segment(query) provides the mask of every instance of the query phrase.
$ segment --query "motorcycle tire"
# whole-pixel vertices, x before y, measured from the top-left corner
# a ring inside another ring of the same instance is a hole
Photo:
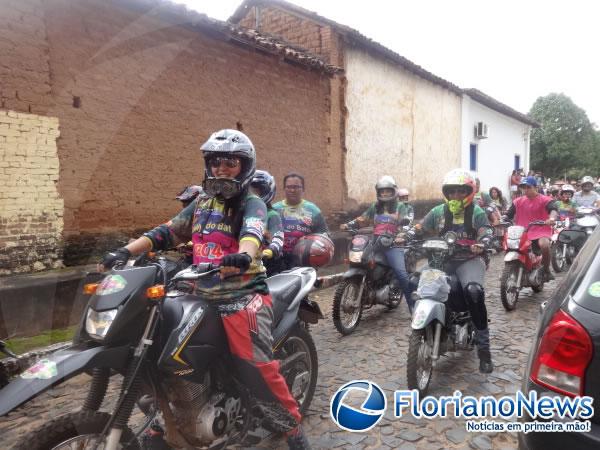
[[[290,368],[282,368],[280,371],[286,381],[290,391],[298,403],[300,412],[303,416],[309,408],[315,392],[318,375],[318,356],[316,347],[313,339],[307,328],[298,323],[296,323],[281,346],[274,352],[274,358],[280,360],[285,360],[286,357],[294,358],[294,355],[298,353],[306,353],[307,357],[297,359]],[[309,371],[308,384],[298,396],[293,390],[293,382],[296,377],[301,371]]]
[[[552,252],[551,257],[551,261],[552,267],[555,273],[563,272],[566,268],[568,263],[567,258],[562,256],[562,250],[561,246],[557,245],[553,245],[551,251]]]
[[[357,279],[348,279],[339,284],[338,285],[335,291],[333,302],[332,311],[333,322],[336,329],[343,335],[349,335],[356,329],[361,320],[363,307],[361,299],[358,299],[358,306],[355,311],[352,312],[351,320],[345,322],[343,319],[346,313],[344,309],[349,291],[352,292],[352,302],[356,302],[356,297],[360,290],[360,281]]]
[[[409,390],[417,389],[421,397],[426,394],[433,374],[433,362],[431,358],[431,353],[433,349],[428,343],[427,334],[425,329],[413,330],[409,338],[407,364],[407,385]],[[425,357],[425,365],[424,372],[420,374],[419,367],[419,362]]]
[[[70,445],[77,442],[76,438],[81,438],[80,446],[85,440],[101,434],[106,424],[111,417],[108,413],[92,411],[79,411],[81,412],[72,413],[59,417],[32,431],[28,432],[14,448],[18,450],[42,450],[67,448],[71,448]],[[140,450],[140,445],[132,431],[128,428],[124,428],[120,441],[123,449],[132,450]],[[94,441],[88,441],[90,446]]]
[[[500,295],[503,306],[507,311],[511,311],[515,309],[518,301],[520,286],[517,286],[513,292],[514,286],[509,285],[509,280],[514,279],[514,285],[516,283],[520,266],[519,261],[512,261],[505,264],[500,279]],[[511,292],[508,292],[510,288]]]

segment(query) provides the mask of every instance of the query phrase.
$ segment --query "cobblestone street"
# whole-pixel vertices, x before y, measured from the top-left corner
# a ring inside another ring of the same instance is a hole
[[[334,287],[317,292],[313,297],[320,305],[326,318],[311,329],[319,354],[319,379],[314,399],[303,424],[311,440],[313,448],[392,449],[514,449],[517,445],[516,436],[505,433],[467,433],[463,419],[415,419],[410,416],[394,419],[391,405],[393,390],[406,388],[406,363],[410,319],[405,303],[393,312],[386,312],[382,306],[364,312],[360,325],[353,335],[343,337],[335,330],[331,318],[331,307]],[[536,328],[539,306],[549,296],[560,281],[560,277],[547,285],[542,293],[534,294],[528,289],[523,290],[516,311],[509,313],[503,309],[499,296],[499,278],[503,263],[501,256],[494,256],[488,272],[486,291],[491,333],[492,353],[495,369],[491,375],[479,374],[476,353],[458,352],[442,358],[435,368],[429,392],[433,396],[450,395],[457,389],[465,395],[489,395],[500,396],[514,393],[520,388],[522,373],[526,363],[532,336]],[[343,384],[354,379],[369,379],[383,388],[388,398],[388,410],[383,420],[369,432],[363,434],[342,431],[329,418],[329,403],[332,395]],[[49,418],[77,409],[84,398],[88,377],[83,375],[33,401],[26,407],[0,420],[0,432],[3,437],[2,449],[11,447],[17,438]],[[273,439],[262,444],[268,448],[285,448],[285,441]]]

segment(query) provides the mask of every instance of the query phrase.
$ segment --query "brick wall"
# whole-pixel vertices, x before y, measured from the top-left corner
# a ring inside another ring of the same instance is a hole
[[[342,176],[339,150],[329,132],[331,100],[328,77],[285,62],[247,47],[226,42],[218,35],[167,19],[134,1],[115,0],[111,1],[23,0],[10,3],[37,9],[40,23],[25,33],[31,44],[14,58],[10,74],[2,73],[1,82],[9,81],[15,93],[42,89],[43,99],[32,98],[15,105],[16,111],[43,110],[47,115],[60,118],[61,134],[58,143],[59,172],[58,191],[64,202],[65,263],[71,264],[88,262],[90,256],[122,243],[125,239],[172,217],[180,206],[172,197],[185,185],[202,182],[203,164],[198,148],[213,130],[224,128],[240,128],[250,136],[257,148],[258,167],[272,172],[279,183],[285,173],[293,170],[307,175],[307,198],[316,202],[326,213],[342,208]],[[9,40],[0,40],[0,55],[14,50],[14,37],[8,32]],[[29,76],[30,68],[35,66],[36,77]]]
[[[15,272],[28,272],[61,267],[61,233],[63,229],[63,202],[59,195],[56,185],[59,175],[59,162],[56,143],[59,134],[57,118],[0,110],[0,276]]]
[[[332,54],[332,37],[335,33],[332,31],[330,26],[318,24],[312,20],[300,17],[276,7],[266,6],[255,6],[249,9],[248,13],[239,23],[242,27],[257,29],[256,23],[257,11],[259,16],[258,27],[259,31],[278,36],[311,52],[311,53],[319,55],[329,62],[332,62],[333,55]]]

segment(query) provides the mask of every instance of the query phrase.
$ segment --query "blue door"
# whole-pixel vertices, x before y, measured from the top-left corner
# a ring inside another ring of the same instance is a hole
[[[477,144],[470,144],[470,170],[473,171],[477,171]]]
[[[520,155],[514,155],[514,168],[515,170],[519,170],[521,166],[520,165]]]

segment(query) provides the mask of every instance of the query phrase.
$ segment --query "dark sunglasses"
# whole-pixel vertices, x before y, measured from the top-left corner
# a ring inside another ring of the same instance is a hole
[[[447,195],[460,194],[465,194],[469,193],[469,189],[462,187],[448,187],[450,188],[446,188]]]
[[[240,165],[240,161],[238,158],[232,157],[214,157],[209,159],[209,163],[210,167],[215,168],[216,168],[220,167],[223,162],[227,168],[234,168]]]

